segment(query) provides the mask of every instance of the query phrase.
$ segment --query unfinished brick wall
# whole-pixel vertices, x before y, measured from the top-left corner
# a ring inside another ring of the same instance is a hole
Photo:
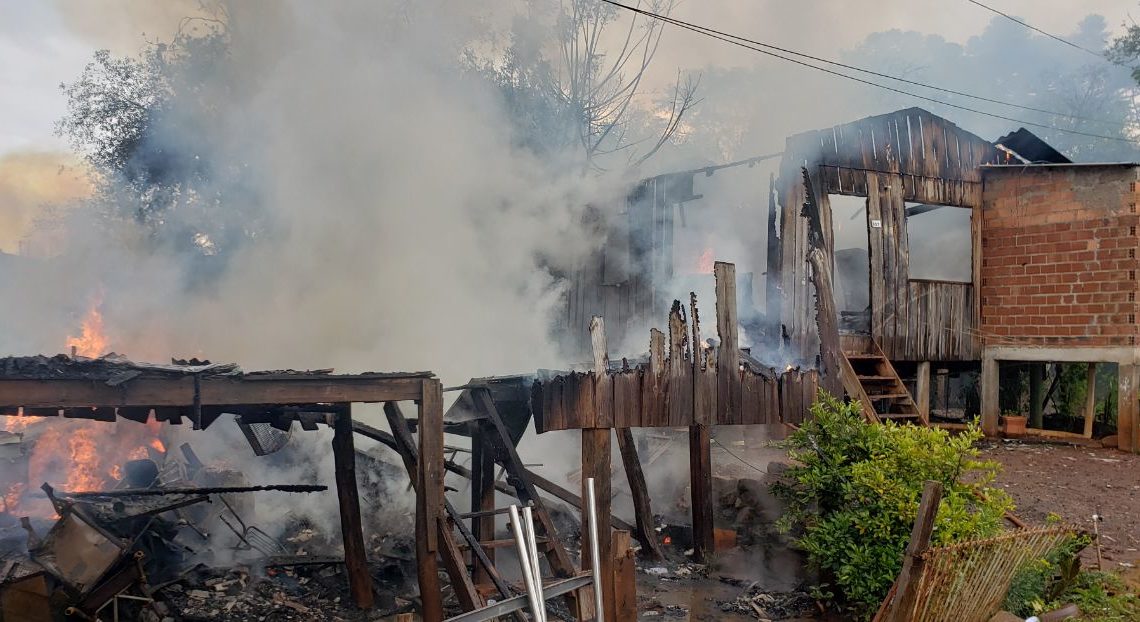
[[[1130,346],[1136,344],[1138,306],[1137,297],[1138,201],[1138,168],[1126,165],[1086,166],[987,167],[983,173],[981,300],[981,330],[986,345]]]

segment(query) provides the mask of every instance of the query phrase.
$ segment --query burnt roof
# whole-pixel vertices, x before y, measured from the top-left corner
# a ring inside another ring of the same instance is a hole
[[[998,146],[1012,152],[1029,163],[1036,164],[1068,164],[1073,162],[1033,133],[1023,127],[1011,133],[996,140],[994,144]]]

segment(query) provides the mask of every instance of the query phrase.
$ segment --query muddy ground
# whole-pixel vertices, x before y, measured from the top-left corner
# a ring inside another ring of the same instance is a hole
[[[1095,513],[1104,517],[1099,526],[1104,569],[1133,569],[1140,566],[1140,456],[1106,448],[1013,441],[986,441],[981,457],[999,461],[1004,467],[995,484],[1011,494],[1017,507],[1014,513],[1030,524],[1043,524],[1050,513],[1058,514],[1063,520],[1092,530],[1092,517]],[[1095,547],[1091,547],[1082,555],[1086,564],[1096,562]]]
[[[1107,570],[1123,570],[1126,579],[1140,583],[1140,456],[1102,447],[1006,440],[983,442],[981,458],[997,460],[1004,467],[995,484],[1007,491],[1017,503],[1016,515],[1031,525],[1044,525],[1052,512],[1065,521],[1092,529],[1091,517],[1095,513],[1103,516],[1100,527],[1103,567]],[[722,552],[704,575],[677,577],[672,564],[666,577],[639,572],[639,620],[756,621],[757,617],[728,606],[754,581],[773,585],[777,591],[796,589],[779,580],[780,568],[768,567],[740,549]],[[712,454],[716,474],[722,477],[754,477],[772,461],[786,461],[785,452],[772,446],[773,438],[744,439],[730,433],[721,433],[720,444],[714,443]],[[1096,549],[1092,546],[1084,552],[1085,567],[1096,567]]]

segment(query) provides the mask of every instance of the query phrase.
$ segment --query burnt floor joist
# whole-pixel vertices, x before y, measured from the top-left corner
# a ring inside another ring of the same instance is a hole
[[[304,429],[314,429],[320,422],[333,428],[332,448],[346,564],[354,603],[363,609],[373,606],[372,580],[368,572],[356,478],[351,404],[414,401],[418,410],[420,471],[417,484],[417,513],[420,524],[435,525],[442,519],[444,494],[442,473],[443,457],[443,416],[441,383],[429,372],[340,375],[320,372],[202,373],[128,365],[114,374],[80,373],[97,363],[111,369],[115,364],[96,361],[63,362],[63,369],[73,368],[78,372],[71,377],[46,377],[16,373],[0,374],[0,415],[55,416],[113,421],[119,417],[136,421],[154,419],[178,424],[185,418],[202,430],[224,413],[237,414],[247,423],[263,422],[285,429],[296,419]],[[433,529],[417,540],[421,580],[425,609],[440,604],[436,570],[439,541]]]

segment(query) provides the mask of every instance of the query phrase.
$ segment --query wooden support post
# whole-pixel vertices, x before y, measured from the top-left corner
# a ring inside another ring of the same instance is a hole
[[[980,378],[981,390],[981,426],[985,435],[993,437],[999,434],[999,367],[997,360],[983,355],[982,366]]]
[[[931,366],[929,361],[918,362],[917,369],[915,399],[920,416],[924,420],[928,421],[930,414],[931,394],[930,396],[931,382],[930,370]]]
[[[1029,368],[1029,417],[1028,426],[1032,428],[1043,429],[1043,413],[1042,394],[1045,366],[1043,363],[1032,363]]]
[[[643,556],[652,559],[663,559],[663,553],[657,540],[653,522],[653,515],[646,482],[632,434],[630,428],[617,428],[616,432],[618,444],[631,493],[634,506],[637,539],[640,543]],[[593,352],[594,374],[599,377],[607,373],[608,363],[607,344],[603,317],[594,316],[591,322],[590,329]]]
[[[350,406],[335,416],[332,446],[334,459],[335,478],[339,503],[343,544],[347,574],[354,603],[361,609],[370,609],[373,605],[372,580],[367,565],[355,469],[355,453]]]
[[[949,370],[946,368],[938,368],[935,373],[936,387],[935,405],[941,405],[941,407],[934,409],[940,412],[944,416],[948,416],[949,378]]]
[[[709,426],[697,424],[689,427],[690,467],[694,557],[700,561],[707,561],[715,549],[713,518],[711,447]]]
[[[782,296],[780,285],[781,271],[780,263],[782,251],[781,242],[778,236],[776,223],[778,208],[774,174],[770,174],[769,207],[767,222],[767,247],[765,321],[766,341],[768,348],[772,351],[777,351],[783,346],[780,332]],[[694,345],[694,352],[698,347]]]
[[[812,283],[816,290],[817,308],[817,326],[820,337],[820,350],[822,369],[819,387],[832,393],[835,397],[840,398],[845,392],[851,399],[857,399],[861,402],[864,416],[869,422],[878,423],[879,418],[873,404],[867,396],[850,362],[842,351],[842,344],[839,337],[836,310],[833,297],[829,265],[823,249],[815,248],[808,253],[808,262],[812,269]]]
[[[437,532],[441,515],[443,496],[443,434],[441,385],[437,379],[429,379],[422,382],[422,396],[418,404],[418,448],[416,514],[417,522],[416,529],[419,584],[425,622],[439,622],[443,619],[442,596],[439,584],[436,555],[439,549]]]
[[[636,532],[643,556],[649,559],[660,560],[664,557],[654,526],[654,517],[644,475],[632,433],[629,428],[620,428],[616,430],[618,444],[634,504]]]
[[[1136,453],[1140,453],[1140,423],[1138,419],[1140,403],[1138,399],[1138,387],[1137,376],[1140,366],[1133,364],[1119,364],[1118,369],[1119,395],[1118,412],[1118,427],[1119,449]]]
[[[394,402],[384,403],[384,411],[392,432],[394,447],[400,455],[417,494],[416,535],[420,585],[425,621],[434,607],[438,606],[442,616],[442,601],[436,597],[424,597],[423,590],[430,589],[431,578],[426,576],[427,570],[423,569],[426,560],[430,559],[430,571],[435,574],[435,591],[427,592],[434,595],[438,590],[438,577],[435,554],[426,551],[426,531],[432,527],[425,522],[422,526],[419,502],[423,483],[419,449],[415,445],[410,429],[398,405]],[[484,603],[474,586],[463,560],[463,556],[455,540],[448,520],[441,514],[435,525],[440,552],[457,598],[467,612],[482,607]],[[476,558],[486,554],[481,549],[477,550],[474,536],[465,529],[457,513],[444,496],[445,511],[464,535]],[[485,558],[478,560],[503,597],[508,597],[509,591],[497,574],[491,574],[491,561]],[[429,588],[425,588],[424,580],[428,581]]]
[[[1083,436],[1091,439],[1093,435],[1093,430],[1095,417],[1096,397],[1095,393],[1096,385],[1096,377],[1097,363],[1087,363],[1086,399],[1084,417],[1084,421]]]
[[[614,620],[612,595],[613,591],[612,543],[611,536],[612,528],[611,517],[611,429],[582,429],[582,499],[587,497],[586,483],[588,478],[593,478],[596,498],[598,544],[602,573],[603,599],[606,620]],[[581,559],[583,571],[591,569],[590,547],[588,533],[584,533]],[[580,607],[591,601],[587,598],[581,598]]]
[[[486,445],[478,424],[473,423],[468,426],[471,436],[472,462],[471,495],[471,511],[489,511],[495,509],[495,464],[493,451]],[[478,541],[485,542],[494,540],[495,532],[495,516],[477,516],[472,518],[471,530]],[[481,564],[476,567],[474,582],[478,585],[490,585],[490,576]],[[494,550],[487,550],[489,561],[494,562]]]
[[[898,578],[895,596],[885,617],[886,622],[908,622],[915,620],[914,611],[917,604],[918,581],[921,576],[925,562],[922,555],[930,548],[930,541],[942,493],[941,483],[928,480],[925,484],[918,512],[904,557],[903,566]]]
[[[631,533],[624,531],[614,531],[612,543],[614,576],[614,599],[615,622],[637,620],[636,576],[636,566],[633,552],[630,546],[631,540]]]
[[[844,388],[840,359],[844,357],[840,341],[838,326],[838,319],[828,262],[824,251],[815,247],[809,252],[808,259],[812,269],[811,279],[816,291],[816,319],[820,341],[821,368],[820,387],[837,397],[842,397]]]
[[[717,353],[717,404],[718,412],[714,421],[720,425],[739,423],[742,411],[742,385],[739,367],[740,358],[735,265],[730,263],[714,262],[714,274],[716,286],[716,309],[717,333],[720,340],[720,346]]]

